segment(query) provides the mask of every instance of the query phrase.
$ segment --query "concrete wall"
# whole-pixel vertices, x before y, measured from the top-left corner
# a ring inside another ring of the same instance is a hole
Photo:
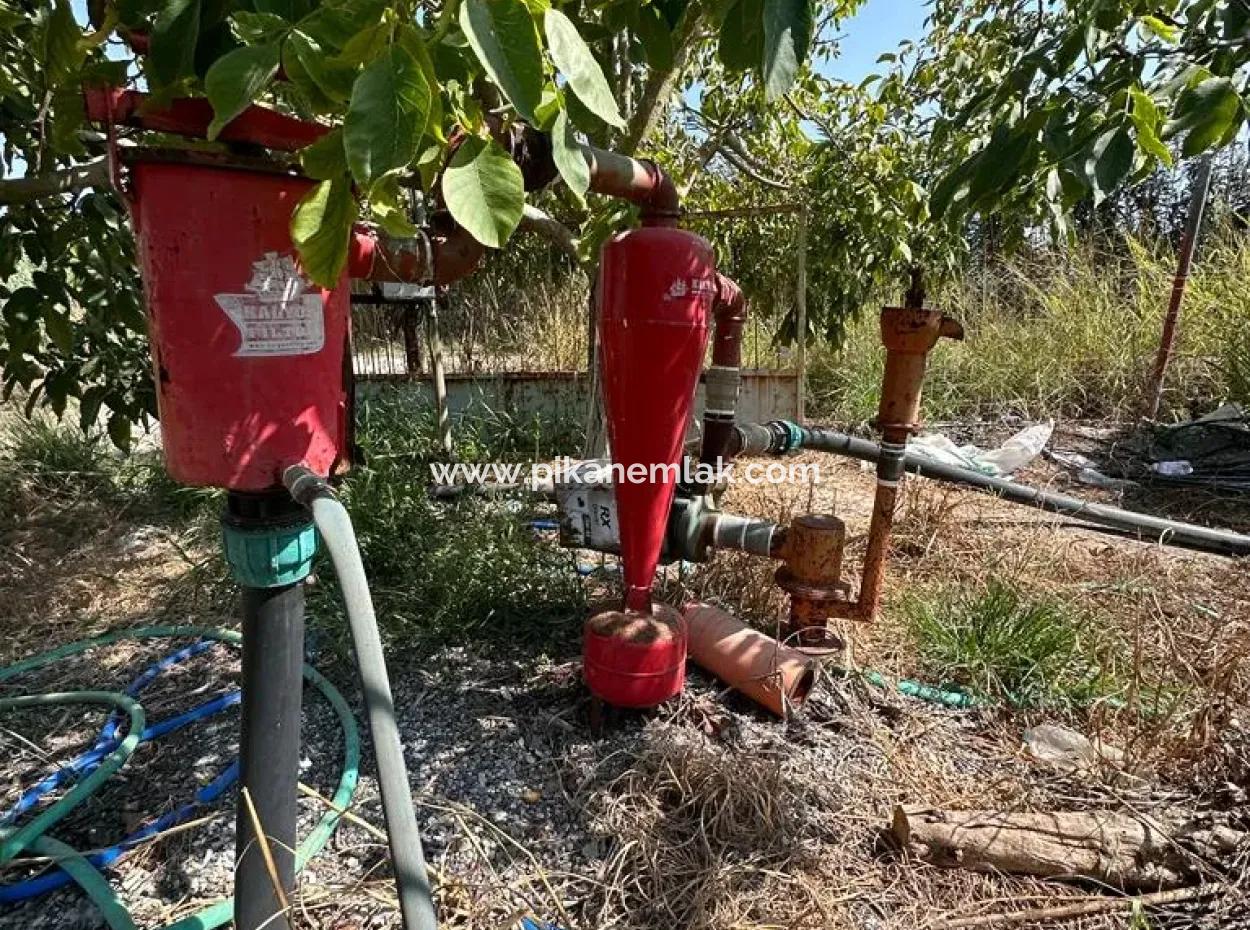
[[[450,414],[456,418],[491,409],[501,409],[526,417],[537,414],[545,419],[585,415],[591,391],[591,381],[584,373],[564,372],[520,372],[489,375],[456,374],[446,376]],[[797,376],[794,372],[767,370],[745,370],[739,400],[738,419],[743,422],[765,422],[773,419],[797,417]],[[361,399],[381,390],[411,392],[414,403],[433,405],[433,385],[428,377],[406,377],[358,380],[357,395]],[[704,388],[701,383],[696,401],[696,417],[702,416]]]

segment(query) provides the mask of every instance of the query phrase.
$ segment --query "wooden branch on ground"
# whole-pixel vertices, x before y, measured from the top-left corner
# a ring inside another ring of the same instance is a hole
[[[971,916],[940,921],[928,930],[969,930],[996,926],[1031,925],[1042,922],[1119,912],[1130,912],[1136,909],[1155,908],[1195,901],[1222,895],[1229,889],[1218,883],[1135,896],[1110,897],[1045,907]]]
[[[978,811],[946,811],[896,807],[891,832],[895,841],[904,849],[917,849],[922,857],[939,866],[1057,878],[1089,878],[1123,888],[1171,888],[1194,879],[1201,860],[1218,861],[1225,858],[1250,837],[1239,830],[1207,823],[1181,822],[1164,825],[1125,813],[1105,811],[1042,813]]]
[[[0,179],[0,205],[7,206],[27,203],[47,197],[70,193],[75,193],[90,187],[106,187],[110,182],[107,157],[101,157],[63,170],[20,178]]]

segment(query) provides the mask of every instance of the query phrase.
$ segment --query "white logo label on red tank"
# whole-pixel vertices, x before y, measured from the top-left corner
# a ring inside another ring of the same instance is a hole
[[[322,349],[325,341],[324,312],[322,297],[300,273],[292,257],[270,252],[254,263],[252,277],[244,287],[248,294],[215,294],[215,300],[239,330],[242,341],[234,356],[293,356],[317,353]]]
[[[693,295],[697,297],[704,296],[714,297],[717,291],[716,282],[713,278],[692,277],[688,279],[679,277],[673,280],[665,294],[665,300],[672,300],[679,299]]]

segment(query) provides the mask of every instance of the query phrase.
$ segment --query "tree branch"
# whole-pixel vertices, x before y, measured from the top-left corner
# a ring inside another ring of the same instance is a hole
[[[623,154],[633,155],[642,143],[658,125],[666,106],[673,98],[676,84],[684,69],[690,53],[698,38],[703,17],[703,6],[696,2],[691,2],[673,36],[674,50],[672,65],[668,70],[651,70],[638,101],[638,107],[630,118],[628,128],[619,148]]]
[[[550,241],[562,252],[580,264],[576,238],[570,229],[538,207],[526,203],[519,228],[536,234]]]
[[[0,205],[7,206],[27,203],[47,197],[80,191],[92,187],[107,187],[110,182],[107,157],[102,157],[64,170],[13,179],[0,179]]]

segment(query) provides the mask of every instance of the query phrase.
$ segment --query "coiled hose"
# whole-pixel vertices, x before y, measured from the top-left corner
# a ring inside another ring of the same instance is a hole
[[[134,922],[93,861],[48,835],[47,831],[87,799],[121,767],[143,740],[155,738],[226,707],[233,698],[228,694],[146,729],[142,706],[129,694],[87,691],[23,696],[0,700],[0,711],[71,703],[97,703],[115,710],[92,749],[71,763],[71,777],[82,776],[72,790],[21,828],[10,823],[39,800],[26,791],[18,805],[27,804],[0,820],[0,862],[9,861],[23,849],[53,858],[99,908],[110,930],[137,930]],[[361,742],[352,711],[338,690],[312,666],[304,664],[304,678],[323,695],[334,710],[345,738],[341,776],[328,809],[296,851],[296,869],[301,868],[326,845],[357,788]],[[71,643],[0,669],[0,684],[75,655],[118,642],[164,638],[191,637],[237,645],[242,637],[233,631],[193,626],[154,626],[116,632]],[[119,855],[132,845],[184,819],[201,803],[227,789],[222,783],[236,766],[230,767],[197,793],[196,802],[157,819],[99,856]],[[167,930],[214,930],[232,921],[234,900],[229,897],[162,929]],[[138,692],[165,668],[203,650],[198,643],[159,661],[126,689]],[[125,738],[115,740],[120,723],[115,713],[123,712],[130,723]],[[66,780],[50,776],[30,791],[46,785],[45,794]]]

